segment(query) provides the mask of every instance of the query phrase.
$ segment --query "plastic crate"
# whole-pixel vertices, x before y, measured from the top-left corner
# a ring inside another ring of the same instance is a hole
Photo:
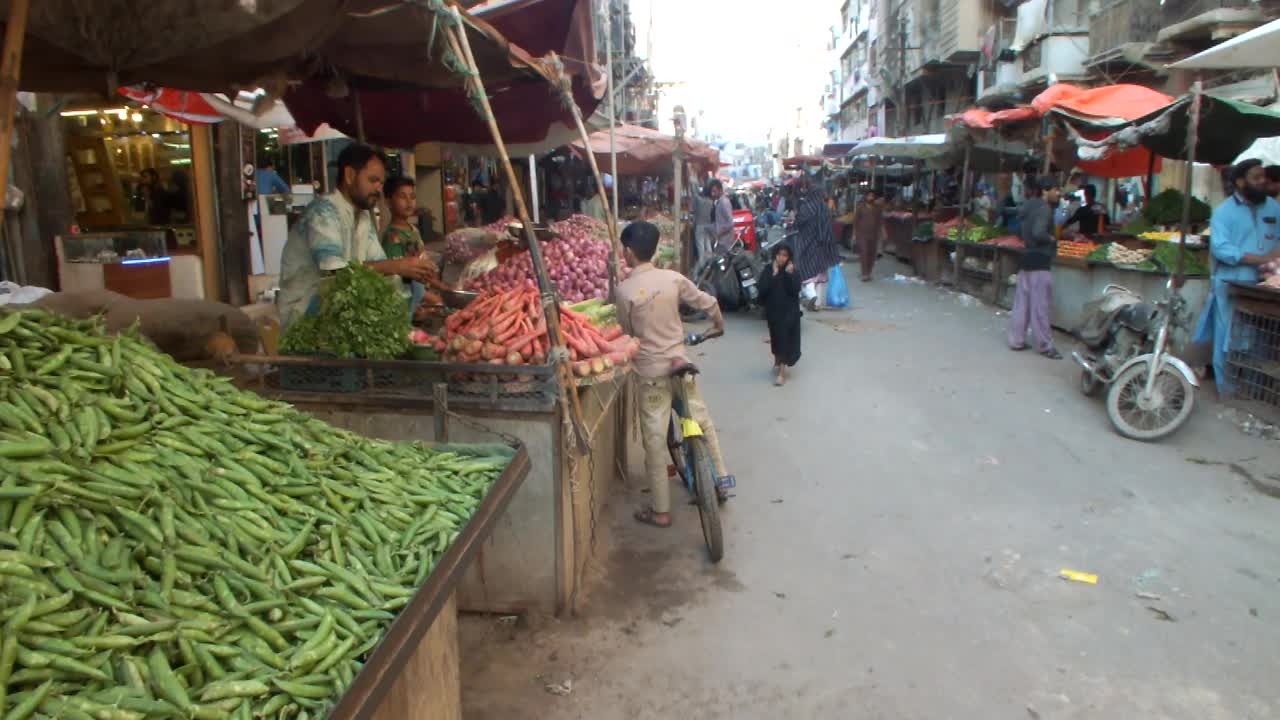
[[[297,365],[280,365],[278,379],[280,389],[288,391],[351,393],[362,391],[365,387],[364,371],[354,367],[336,367]]]

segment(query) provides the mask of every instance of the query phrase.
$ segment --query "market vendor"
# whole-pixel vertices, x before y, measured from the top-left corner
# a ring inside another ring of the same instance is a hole
[[[1080,186],[1085,198],[1083,203],[1060,224],[1064,230],[1075,224],[1080,234],[1091,240],[1095,238],[1103,232],[1110,219],[1103,205],[1097,201],[1097,188],[1095,184],[1087,183]]]
[[[290,232],[282,254],[279,301],[282,327],[287,327],[298,318],[317,308],[319,287],[327,275],[354,262],[360,262],[392,279],[401,278],[426,283],[438,276],[434,264],[421,257],[388,258],[378,238],[377,225],[371,212],[381,197],[387,165],[384,155],[376,149],[360,144],[351,144],[338,155],[338,190],[316,198],[305,210]]]
[[[1230,328],[1234,307],[1229,282],[1233,281],[1255,284],[1259,281],[1259,266],[1273,260],[1280,259],[1280,203],[1268,196],[1267,176],[1260,160],[1252,159],[1237,164],[1230,173],[1234,193],[1219,205],[1212,214],[1210,250],[1214,261],[1211,272],[1212,291],[1201,316],[1194,338],[1194,342],[1212,342],[1214,377],[1220,394],[1229,395],[1232,388],[1225,371],[1225,361],[1231,342]]]

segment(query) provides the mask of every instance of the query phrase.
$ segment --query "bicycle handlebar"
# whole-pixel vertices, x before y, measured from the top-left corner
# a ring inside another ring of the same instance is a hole
[[[724,329],[712,329],[702,333],[696,332],[692,332],[687,335],[685,339],[685,344],[689,346],[694,346],[706,341],[720,337],[724,335]]]

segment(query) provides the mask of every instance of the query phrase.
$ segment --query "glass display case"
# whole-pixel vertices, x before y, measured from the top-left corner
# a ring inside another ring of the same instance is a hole
[[[98,232],[57,236],[56,241],[60,288],[64,291],[76,291],[104,289],[140,299],[172,297],[173,282],[171,278],[172,260],[168,253],[165,230],[122,230],[109,232]]]
[[[124,230],[112,232],[99,232],[65,235],[59,237],[62,259],[67,263],[126,264],[142,263],[148,261],[156,262],[168,259],[168,250],[166,244],[166,232],[162,230]]]

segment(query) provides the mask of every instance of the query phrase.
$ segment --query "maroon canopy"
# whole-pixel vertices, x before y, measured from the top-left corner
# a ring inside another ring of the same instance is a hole
[[[564,72],[570,79],[573,97],[583,116],[589,116],[600,102],[603,87],[602,74],[596,63],[589,0],[495,0],[467,10],[480,24],[489,26],[508,41],[510,49],[526,56],[542,56],[554,52],[563,58]],[[411,87],[366,85],[358,93],[366,141],[389,147],[412,147],[421,141],[468,145],[491,145],[492,136],[461,87],[421,89]],[[572,114],[563,108],[559,95],[544,73],[516,75],[509,74],[487,75],[482,69],[482,79],[505,143],[518,145],[552,142],[551,148],[563,143],[566,128],[574,127]],[[309,133],[323,123],[354,137],[357,133],[355,102],[351,97],[331,98],[326,77],[315,76],[289,89],[283,99],[300,128]]]

